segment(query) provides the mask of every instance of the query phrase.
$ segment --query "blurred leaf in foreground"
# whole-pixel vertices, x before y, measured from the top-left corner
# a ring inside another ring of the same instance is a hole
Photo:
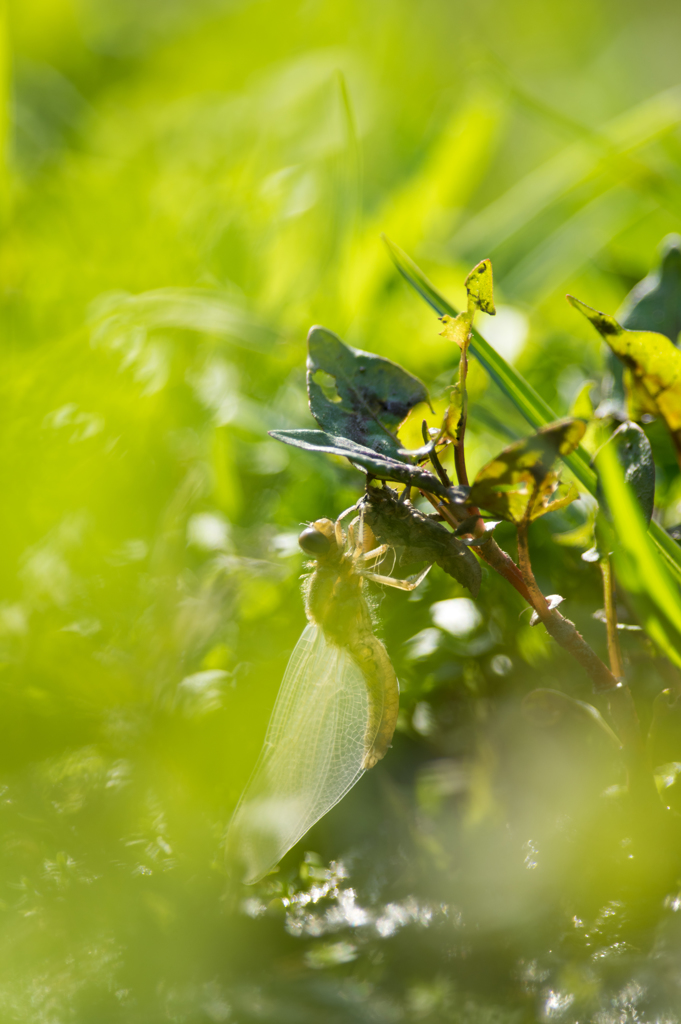
[[[537,517],[566,505],[577,497],[576,488],[572,487],[566,496],[550,503],[550,498],[558,486],[558,474],[551,469],[556,459],[575,450],[584,433],[586,424],[581,420],[565,419],[542,429],[536,434],[510,445],[480,470],[471,489],[469,502],[517,524]]]

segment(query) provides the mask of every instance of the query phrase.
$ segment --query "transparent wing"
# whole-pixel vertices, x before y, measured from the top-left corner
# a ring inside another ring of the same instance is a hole
[[[334,806],[361,777],[369,709],[366,685],[361,672],[345,650],[329,643],[318,626],[308,625],[291,656],[273,712],[260,758],[233,817],[227,836],[228,857],[245,865],[244,882],[253,883],[269,871],[309,828]]]

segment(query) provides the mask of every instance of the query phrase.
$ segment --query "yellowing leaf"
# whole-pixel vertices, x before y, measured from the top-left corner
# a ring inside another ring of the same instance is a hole
[[[660,415],[664,419],[678,446],[681,442],[681,353],[665,335],[643,331],[629,331],[621,327],[613,317],[591,308],[573,297],[567,296],[570,303],[587,317],[628,369],[628,395],[631,414],[649,412]]]
[[[444,325],[444,330],[440,332],[442,336],[454,342],[464,351],[470,341],[474,314],[478,310],[493,316],[496,312],[493,299],[493,287],[492,268],[490,259],[485,259],[470,271],[465,281],[468,298],[468,309],[454,317],[447,315],[441,316],[441,321]]]
[[[443,426],[443,434],[451,439],[455,444],[458,443],[458,433],[462,410],[462,395],[458,384],[452,388],[450,396],[450,403],[446,411]]]
[[[591,548],[594,544],[595,514],[592,513],[584,523],[578,527],[572,530],[558,534],[553,534],[553,541],[562,546],[573,547],[580,547],[586,549]]]
[[[496,315],[493,297],[493,278],[491,260],[485,259],[478,264],[469,274],[465,281],[468,296],[469,314],[478,309],[489,315]]]
[[[558,485],[558,476],[551,470],[556,458],[570,454],[578,445],[584,433],[586,425],[582,420],[566,419],[543,428],[534,435],[511,444],[478,472],[470,493],[469,504],[483,508],[502,518],[520,524],[563,505],[563,499],[553,505],[549,505],[549,498]]]
[[[587,420],[593,419],[594,414],[593,403],[591,397],[591,392],[595,385],[595,381],[591,380],[586,380],[582,385],[571,406],[570,414],[575,417]]]
[[[454,342],[463,350],[466,346],[470,337],[472,322],[472,316],[468,313],[460,313],[455,317],[446,315],[441,318],[441,321],[444,325],[444,330],[440,332],[440,336]]]
[[[549,495],[547,495],[547,500],[536,500],[533,504],[529,518],[533,520],[544,514],[562,509],[566,507],[579,497],[579,492],[574,483],[570,483],[567,492],[562,496],[551,501],[548,500]],[[558,481],[556,478],[556,486]]]
[[[660,412],[656,402],[650,395],[642,381],[636,377],[632,369],[625,367],[623,374],[623,380],[627,401],[627,414],[630,420],[637,422],[645,415],[659,416]]]

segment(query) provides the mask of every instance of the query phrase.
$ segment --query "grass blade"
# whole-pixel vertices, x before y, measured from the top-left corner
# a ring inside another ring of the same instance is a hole
[[[681,598],[678,587],[672,578],[659,552],[652,543],[639,505],[631,487],[627,485],[622,468],[612,445],[602,445],[596,459],[600,478],[612,516],[617,540],[614,555],[615,570],[623,585],[632,597],[644,629],[676,666],[681,668]]]

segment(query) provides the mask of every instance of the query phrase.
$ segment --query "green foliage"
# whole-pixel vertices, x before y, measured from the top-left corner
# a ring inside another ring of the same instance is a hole
[[[678,7],[664,0],[641,7],[582,1],[493,0],[484,10],[460,3],[306,4],[107,0],[13,0],[2,9],[1,132],[2,594],[0,598],[0,900],[3,962],[0,1017],[9,1021],[148,1022],[418,1021],[673,1020],[678,1014],[678,839],[671,821],[632,807],[622,757],[602,733],[568,711],[549,728],[528,722],[521,708],[526,693],[544,687],[609,712],[580,667],[530,617],[521,596],[451,528],[411,489],[419,530],[403,538],[399,574],[410,573],[409,555],[438,563],[411,596],[369,584],[379,632],[400,676],[402,711],[391,751],[257,890],[234,890],[226,877],[222,836],[252,770],[287,661],[304,625],[297,535],[306,520],[336,516],[360,497],[364,479],[349,462],[274,441],[267,431],[311,429],[304,382],[305,334],[313,323],[327,324],[353,347],[401,364],[427,386],[434,410],[415,406],[390,457],[443,486],[430,452],[454,480],[452,448],[439,443],[418,457],[422,419],[441,430],[460,353],[386,258],[381,231],[417,258],[424,274],[393,252],[442,317],[466,308],[465,274],[485,256],[494,261],[496,318],[478,312],[470,348],[466,449],[471,480],[506,445],[567,415],[587,379],[597,417],[566,465],[584,491],[581,501],[531,524],[528,537],[538,586],[566,597],[560,607],[602,659],[608,658],[599,569],[553,538],[582,528],[594,510],[593,451],[617,425],[599,338],[562,300],[567,290],[613,312],[655,263],[657,244],[679,224]],[[629,593],[621,582],[617,597],[624,671],[643,723],[658,723],[649,744],[661,794],[679,809],[673,763],[679,759],[676,669],[636,624],[656,620],[672,651],[676,628],[646,589]],[[681,548],[667,531],[681,520],[676,456],[659,421],[643,424],[656,464],[656,511],[647,536],[674,575],[681,566]],[[515,557],[514,527],[503,521],[493,539]],[[667,334],[662,321],[631,323],[617,313],[621,326]],[[649,573],[633,561],[637,588]],[[658,316],[657,298],[639,311]]]
[[[495,382],[511,399],[528,422],[538,430],[555,421],[556,417],[550,407],[541,397],[504,358],[489,345],[478,331],[473,330],[470,349]],[[456,310],[435,288],[411,259],[386,238],[389,252],[397,268],[405,278],[435,311],[439,316],[448,315],[457,316]],[[578,448],[576,452],[566,458],[567,463],[580,481],[591,491],[595,489],[596,479],[588,464],[589,460],[587,453]]]

